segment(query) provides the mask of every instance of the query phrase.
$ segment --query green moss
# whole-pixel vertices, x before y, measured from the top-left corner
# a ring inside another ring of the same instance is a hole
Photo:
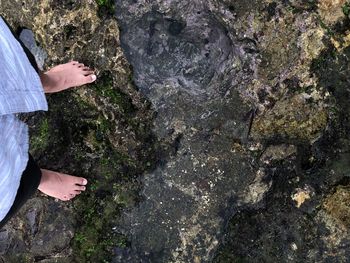
[[[82,141],[84,145],[88,145],[95,156],[99,156],[93,164],[92,172],[85,176],[89,179],[88,190],[75,200],[74,207],[77,217],[78,222],[76,232],[72,241],[72,245],[74,256],[74,262],[84,263],[85,262],[110,262],[113,256],[113,248],[118,247],[125,247],[127,244],[127,239],[122,235],[113,229],[117,224],[120,217],[121,210],[126,207],[134,204],[137,197],[138,185],[134,183],[133,176],[135,173],[136,165],[133,159],[126,154],[115,149],[107,139],[113,128],[113,124],[106,119],[102,113],[95,113],[93,119],[84,120],[77,126],[88,126],[88,131],[75,138],[74,142]],[[111,99],[112,103],[122,104],[119,98],[113,90],[112,81],[109,77],[105,77],[94,87],[99,91],[99,95]],[[92,160],[87,160],[85,147],[76,147],[72,162],[77,163],[86,163]],[[80,107],[79,111],[87,110],[86,105],[79,103],[75,103]]]
[[[113,79],[109,72],[103,72],[97,81],[96,85],[93,86],[96,92],[101,96],[108,98],[112,104],[119,107],[119,108],[122,112],[126,114],[131,113],[135,111],[135,108],[133,107],[131,99],[125,94],[120,91],[113,86]]]
[[[48,146],[49,142],[49,123],[47,118],[43,118],[41,122],[38,129],[31,138],[31,142],[30,143],[32,152],[36,152],[46,148]]]
[[[90,180],[90,191],[76,201],[74,205],[78,216],[79,225],[72,243],[76,262],[103,262],[103,260],[108,262],[112,259],[114,247],[124,247],[127,245],[127,241],[126,237],[118,233],[113,229],[116,224],[119,217],[121,209],[127,205],[127,202],[119,197],[119,196],[124,194],[119,187],[114,187],[113,181],[113,177],[109,176],[105,176],[107,177]],[[126,181],[124,187],[127,187],[128,183]],[[131,200],[135,197],[131,195]],[[117,179],[115,175],[114,180]]]
[[[345,16],[349,16],[350,12],[350,4],[348,3],[347,3],[343,5],[342,9]]]
[[[127,146],[123,145],[123,150],[115,148],[108,139],[112,136],[116,137],[114,124],[104,115],[102,110],[98,108],[87,99],[83,99],[73,92],[66,92],[49,96],[48,101],[50,105],[50,109],[45,118],[40,117],[35,121],[41,124],[34,127],[32,145],[35,150],[35,157],[39,160],[39,164],[47,168],[62,169],[67,172],[87,178],[89,182],[86,191],[73,200],[73,208],[77,223],[75,230],[75,235],[71,242],[73,262],[110,262],[114,255],[113,248],[118,247],[124,247],[128,245],[127,239],[114,228],[120,223],[121,211],[127,207],[134,206],[138,199],[139,183],[135,178],[147,167],[140,158],[134,159],[127,150]],[[141,120],[133,118],[135,109],[130,98],[114,87],[113,79],[107,71],[92,88],[91,96],[97,96],[107,101],[108,109],[123,122],[122,126],[136,134],[137,127],[141,126]],[[135,138],[135,144],[145,144],[149,147],[150,142],[141,133],[140,138]]]
[[[322,28],[326,30],[327,34],[330,36],[334,36],[335,34],[335,33],[330,27],[325,24],[327,23],[324,23],[320,16],[317,16],[318,23],[319,23]]]
[[[72,242],[74,253],[75,262],[110,262],[113,255],[113,248],[117,246],[122,247],[126,246],[127,242],[124,236],[114,231],[113,228],[117,223],[122,208],[127,204],[117,196],[124,195],[119,187],[115,187],[115,181],[122,180],[121,166],[123,159],[117,159],[117,153],[111,157],[107,156],[109,151],[103,148],[106,152],[101,158],[95,169],[99,172],[89,179],[89,191],[83,194],[80,198],[75,201],[74,206],[77,214],[78,226],[75,236]],[[124,181],[124,188],[131,184],[128,181]]]
[[[117,233],[113,230],[114,224],[120,209],[119,203],[113,200],[113,196],[97,199],[95,195],[93,194],[82,199],[75,203],[75,206],[81,216],[79,221],[84,224],[77,231],[73,240],[73,245],[75,260],[75,262],[103,262],[105,261],[110,262],[113,255],[113,248],[117,246],[120,247],[125,247],[127,244],[126,238],[122,235]],[[100,190],[96,189],[95,192]]]
[[[39,164],[49,168],[53,166],[58,170],[57,163],[61,163],[67,172],[76,174],[87,178],[89,182],[87,190],[74,200],[73,207],[77,222],[75,235],[71,244],[73,251],[73,262],[109,262],[113,256],[113,247],[125,247],[128,243],[125,237],[113,229],[117,224],[120,217],[121,210],[127,206],[134,204],[137,197],[138,185],[134,181],[136,165],[133,159],[126,153],[120,151],[112,146],[108,139],[112,130],[113,126],[98,109],[84,101],[72,93],[55,94],[49,97],[50,110],[44,118],[39,116],[37,122],[40,124],[33,128],[32,147],[35,158],[41,160]],[[108,86],[109,80],[105,78],[104,87]]]
[[[214,260],[213,262],[216,263],[247,263],[252,262],[248,259],[246,259],[242,257],[236,256],[238,255],[234,255],[231,253],[233,252],[228,249],[223,249],[220,253]]]
[[[115,4],[113,0],[96,0],[96,2],[99,8],[99,10],[98,12],[100,16],[103,16],[104,14],[113,15],[115,11]]]
[[[136,189],[131,177],[132,170],[126,169],[131,161],[128,156],[113,149],[107,140],[103,137],[94,143],[99,144],[99,148],[96,147],[95,154],[100,155],[100,157],[94,168],[96,172],[89,177],[89,191],[80,196],[73,205],[77,213],[78,225],[75,236],[72,243],[76,262],[108,262],[112,259],[114,247],[123,247],[127,245],[127,241],[124,236],[114,231],[113,228],[117,223],[122,208],[134,203]],[[109,129],[109,125],[104,121],[100,122],[103,118],[100,116],[96,124],[95,129],[101,129],[103,133],[107,133]],[[122,183],[117,184],[118,180]]]
[[[348,87],[348,78],[350,70],[349,66],[350,48],[349,46],[340,52],[338,52],[333,48],[335,47],[331,47],[323,51],[318,58],[314,60],[311,66],[310,70],[319,80],[319,85],[326,88],[333,96],[334,102],[337,107],[333,109],[334,113],[339,119],[339,123],[344,129],[344,133],[348,134],[348,130],[350,127],[348,120],[350,113],[349,105],[350,93]]]
[[[303,12],[308,11],[310,12],[315,10],[318,8],[317,5],[318,1],[316,0],[305,0],[301,2],[300,2],[296,5],[290,2],[286,2],[287,6],[286,5],[286,10],[293,13],[294,14],[299,14]]]
[[[328,50],[326,55],[324,52],[317,58],[312,61],[311,68],[310,66],[311,71],[315,71],[323,69],[326,67],[330,60],[334,60],[337,56],[337,53],[335,49],[333,48],[329,50]]]

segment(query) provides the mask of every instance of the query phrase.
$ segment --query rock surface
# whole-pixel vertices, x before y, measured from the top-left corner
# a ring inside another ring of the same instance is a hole
[[[71,204],[63,204],[39,195],[31,199],[15,218],[0,233],[0,254],[4,262],[256,262],[346,262],[350,259],[349,214],[349,140],[350,94],[348,90],[350,45],[348,26],[350,22],[350,3],[344,0],[290,1],[171,0],[159,1],[61,1],[10,1],[0,0],[0,11],[16,31],[25,28],[32,30],[36,41],[48,55],[43,68],[72,59],[79,60],[96,68],[100,80],[94,85],[49,97],[50,111],[23,117],[31,127],[31,150],[42,166],[88,177],[91,183],[90,190]]]

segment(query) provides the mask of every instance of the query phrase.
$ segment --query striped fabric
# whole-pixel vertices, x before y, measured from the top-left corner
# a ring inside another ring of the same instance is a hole
[[[39,76],[31,65],[21,46],[15,38],[1,17],[0,18],[0,221],[6,216],[14,202],[20,182],[21,176],[28,162],[28,126],[16,118],[16,113],[31,112],[41,110],[47,110],[47,104]]]
[[[0,115],[15,113],[31,112],[39,110],[47,110],[47,105],[46,100],[40,80],[39,76],[31,65],[21,46],[13,36],[11,32],[0,16],[0,96]]]

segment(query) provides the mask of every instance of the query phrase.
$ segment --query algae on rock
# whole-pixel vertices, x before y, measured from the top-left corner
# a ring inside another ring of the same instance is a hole
[[[17,262],[25,257],[27,262],[56,260],[61,262],[101,262],[111,260],[115,247],[124,247],[127,242],[124,236],[114,228],[117,224],[122,210],[135,204],[138,198],[139,184],[136,180],[137,176],[152,165],[154,140],[150,128],[153,113],[147,102],[141,97],[132,84],[131,70],[119,46],[119,31],[117,23],[111,16],[111,11],[100,7],[106,4],[110,8],[111,1],[100,1],[100,6],[92,1],[63,1],[59,5],[54,1],[31,2],[11,1],[0,1],[0,14],[4,16],[15,30],[25,27],[32,30],[37,41],[48,55],[44,68],[71,60],[78,60],[96,69],[98,77],[96,84],[65,92],[48,96],[49,109],[47,113],[28,114],[22,118],[30,125],[32,153],[42,167],[84,177],[89,181],[88,190],[71,203],[56,202],[39,194],[25,205],[18,216],[11,221],[7,229],[8,239],[3,242],[10,242],[17,250],[8,248],[1,252],[5,261],[13,260]],[[50,236],[52,246],[45,246],[36,254],[37,244],[44,243]],[[49,230],[56,229],[62,231],[52,236]],[[56,221],[51,219],[55,214],[59,214]],[[21,223],[21,227],[16,227],[16,221]],[[23,237],[22,232],[30,235]]]
[[[24,27],[33,30],[36,39],[49,54],[45,67],[75,59],[96,68],[98,79],[97,84],[49,97],[50,111],[24,117],[31,128],[33,153],[42,166],[86,177],[90,180],[89,189],[71,204],[63,204],[41,196],[33,197],[0,237],[1,257],[8,261],[48,262],[56,260],[64,262],[138,262],[143,261],[162,262],[316,262],[343,261],[349,258],[345,248],[350,241],[341,229],[348,229],[348,220],[342,216],[348,213],[348,171],[350,96],[348,89],[350,57],[347,2],[342,0],[238,1],[225,0],[85,1],[15,1],[0,1],[0,11],[16,30]],[[40,246],[56,228],[62,232],[51,240],[48,247]],[[115,10],[118,20],[112,16]]]
[[[328,122],[328,109],[323,104],[323,100],[318,103],[313,100],[312,96],[305,93],[303,94],[298,94],[284,100],[278,101],[271,110],[266,111],[263,115],[257,117],[252,126],[252,137],[273,141],[296,142],[313,142],[319,138],[323,134]]]

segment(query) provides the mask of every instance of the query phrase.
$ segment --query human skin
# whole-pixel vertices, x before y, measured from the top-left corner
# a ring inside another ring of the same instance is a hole
[[[39,74],[45,93],[54,93],[63,91],[70,88],[84,85],[96,81],[96,76],[93,70],[83,64],[76,61],[71,61],[71,62],[54,67],[46,72],[42,72]],[[44,169],[41,169],[42,175],[38,189],[45,194],[63,201],[68,201],[81,193],[81,192],[86,190],[87,180],[86,178],[73,176],[65,174]]]

